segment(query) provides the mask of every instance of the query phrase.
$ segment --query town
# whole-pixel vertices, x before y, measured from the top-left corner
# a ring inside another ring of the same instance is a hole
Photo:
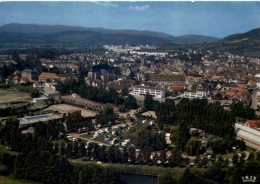
[[[182,49],[152,45],[105,45],[99,48],[94,48],[82,51],[47,49],[31,49],[10,51],[0,55],[0,115],[2,124],[0,128],[2,149],[6,149],[10,151],[27,152],[35,147],[28,148],[23,141],[30,141],[31,145],[42,144],[42,149],[60,155],[66,155],[70,162],[80,164],[85,163],[115,167],[121,167],[136,166],[137,173],[140,166],[158,168],[163,173],[167,167],[178,168],[183,175],[176,178],[183,180],[191,175],[199,181],[199,176],[184,169],[203,169],[208,168],[207,173],[209,179],[202,182],[216,181],[224,183],[222,168],[233,167],[243,168],[246,162],[253,160],[260,161],[260,58],[204,49]],[[14,131],[11,127],[16,127],[16,135],[21,138],[11,138],[7,131]],[[213,169],[218,169],[219,176],[213,176]],[[39,140],[30,139],[30,135],[37,135]],[[160,174],[159,179],[167,176]],[[18,168],[22,171],[23,167]]]

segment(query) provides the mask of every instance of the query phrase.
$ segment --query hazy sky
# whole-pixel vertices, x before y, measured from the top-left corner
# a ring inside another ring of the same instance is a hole
[[[162,32],[177,36],[188,34],[198,34],[208,36],[223,37],[231,34],[249,31],[249,30],[260,27],[260,2],[169,2],[128,2],[4,2],[0,3],[0,26],[9,23],[20,23],[50,25],[58,24],[61,25],[70,25],[90,27],[96,27],[116,29],[127,29],[146,30]]]

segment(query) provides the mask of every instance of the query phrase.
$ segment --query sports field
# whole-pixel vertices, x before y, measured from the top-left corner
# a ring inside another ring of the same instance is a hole
[[[84,117],[92,117],[96,115],[98,113],[94,111],[93,111],[78,107],[66,104],[56,104],[58,105],[53,105],[49,107],[46,109],[44,110],[50,110],[57,111],[61,113],[67,113],[65,114],[77,111],[81,111],[81,115]]]

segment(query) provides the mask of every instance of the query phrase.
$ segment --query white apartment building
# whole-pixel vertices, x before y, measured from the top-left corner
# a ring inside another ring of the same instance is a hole
[[[204,91],[200,90],[202,91],[188,91],[184,92],[184,98],[200,98],[200,99],[204,97],[207,97],[208,96],[208,92],[206,90]]]
[[[165,90],[163,89],[151,87],[139,86],[135,86],[133,92],[134,95],[146,95],[148,93],[154,97],[157,98],[165,98]]]

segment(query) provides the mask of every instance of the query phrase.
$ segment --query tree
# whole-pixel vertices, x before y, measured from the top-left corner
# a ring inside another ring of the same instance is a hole
[[[66,155],[68,158],[72,158],[73,154],[73,147],[72,143],[68,143],[66,149],[65,153],[66,151]]]
[[[153,110],[153,103],[154,101],[152,96],[148,93],[145,95],[144,103],[144,107],[148,109],[149,110]]]
[[[197,164],[201,161],[200,154],[197,154],[196,158],[195,158],[194,162]]]
[[[250,161],[250,160],[254,160],[255,158],[254,154],[255,153],[251,152],[250,153],[247,160]]]
[[[178,132],[177,145],[183,152],[187,141],[190,139],[189,126],[187,122],[182,121],[180,122],[179,123],[178,128]]]
[[[133,96],[129,94],[127,98],[126,98],[124,103],[126,108],[129,109],[136,109],[137,107],[137,102],[134,96]]]
[[[132,164],[136,162],[136,153],[135,148],[131,147],[129,149],[129,157]]]
[[[201,141],[199,139],[193,138],[191,139],[186,143],[185,148],[185,152],[190,155],[192,156],[197,155],[198,155],[201,147]]]
[[[125,146],[123,149],[122,159],[122,163],[128,163],[128,154],[127,149]]]
[[[127,88],[123,88],[121,91],[120,95],[122,96],[120,97],[128,96],[129,90]]]
[[[238,163],[239,159],[238,155],[239,154],[235,153],[232,158],[232,161],[233,165],[238,166],[239,162]]]
[[[163,149],[160,153],[160,154],[159,158],[162,164],[165,164],[166,160],[166,151],[164,150]]]

